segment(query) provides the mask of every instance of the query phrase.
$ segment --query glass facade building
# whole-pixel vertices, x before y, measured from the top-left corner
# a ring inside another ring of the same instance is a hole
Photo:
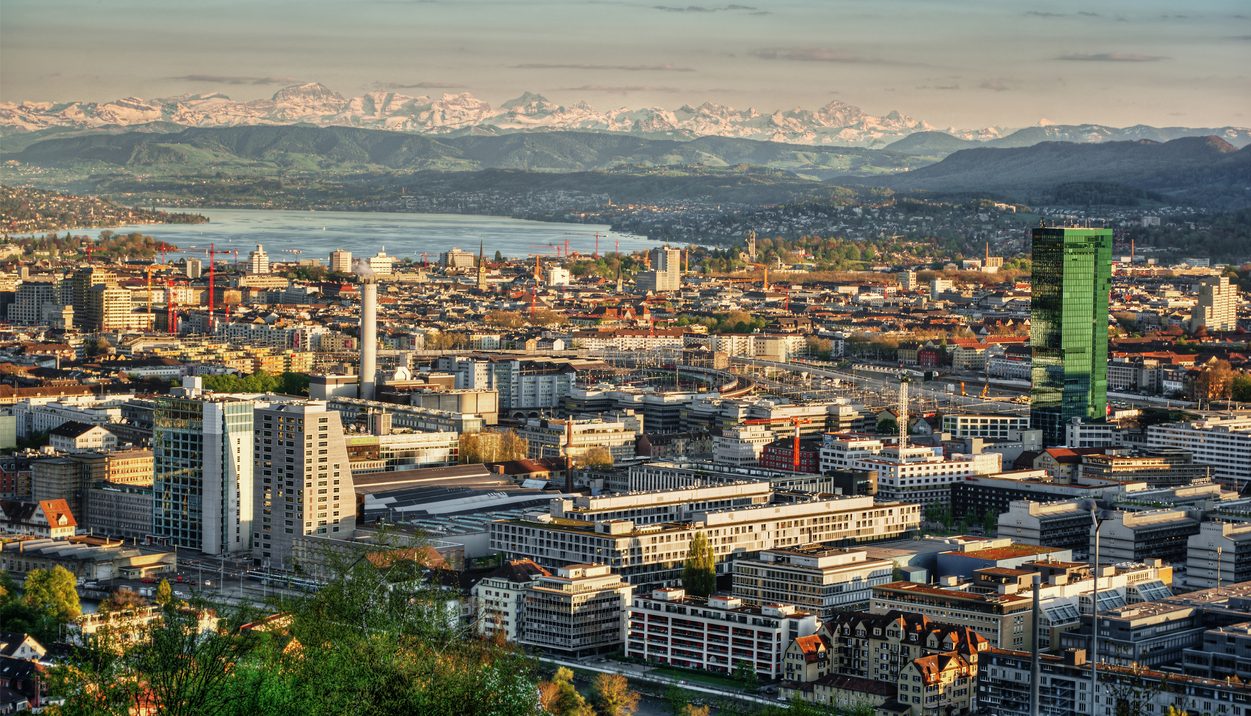
[[[154,415],[153,448],[153,534],[171,544],[209,554],[224,554],[248,549],[252,540],[253,466],[253,401],[225,397],[202,397],[198,395],[178,395],[159,400]]]
[[[1042,431],[1045,444],[1058,445],[1064,443],[1066,422],[1076,417],[1087,421],[1102,420],[1106,415],[1108,328],[1112,241],[1112,229],[1068,228],[1035,228],[1032,237],[1032,261],[1031,348],[1032,356],[1030,410],[1031,427]]]

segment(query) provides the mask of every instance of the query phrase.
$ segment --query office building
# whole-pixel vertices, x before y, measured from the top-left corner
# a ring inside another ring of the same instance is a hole
[[[1067,500],[1094,499],[1109,499],[1124,492],[1125,486],[1119,483],[1101,482],[1089,484],[1075,484],[1056,481],[1047,477],[1045,470],[1033,469],[986,475],[967,476],[951,484],[951,504],[953,517],[957,519],[968,517],[975,520],[985,519],[989,515],[1001,515],[1010,509],[1012,502],[1024,500],[1042,503]]]
[[[1006,511],[999,515],[996,534],[1000,537],[1008,538],[1017,543],[1055,547],[1070,550],[1079,558],[1087,558],[1091,527],[1091,504],[1083,499],[1043,502],[1031,500],[1013,500]]]
[[[681,270],[682,250],[666,246],[653,249],[649,252],[651,265],[650,269],[639,273],[636,279],[636,284],[639,291],[657,293],[677,291],[681,288]]]
[[[1209,466],[1197,463],[1190,452],[1176,449],[1150,449],[1134,451],[1123,450],[1112,452],[1081,455],[1076,477],[1083,480],[1143,481],[1152,487],[1177,487],[1208,482],[1212,472]]]
[[[235,397],[205,393],[200,390],[197,379],[185,379],[183,388],[175,389],[170,397],[158,399],[153,417],[153,489],[152,534],[178,547],[215,555],[240,552],[249,548],[253,535],[253,401]]]
[[[1188,537],[1186,555],[1186,585],[1192,589],[1204,589],[1242,582],[1251,581],[1251,523],[1205,522],[1200,525],[1199,532]]]
[[[34,460],[30,464],[30,498],[37,502],[52,500],[64,500],[67,504],[70,512],[76,516],[81,515],[85,504],[83,498],[83,486],[79,464],[66,457],[52,457]]]
[[[1103,419],[1106,413],[1108,328],[1112,235],[1111,229],[1037,228],[1033,230],[1032,260],[1031,345],[1032,359],[1030,409],[1031,427],[1042,431],[1046,445],[1059,445],[1065,440],[1065,426],[1074,416],[1092,421]]]
[[[743,507],[726,507],[693,512],[681,521],[643,523],[628,519],[569,520],[554,506],[550,514],[493,522],[490,528],[490,547],[511,559],[529,558],[548,567],[597,561],[607,564],[633,584],[650,584],[678,578],[693,536],[703,531],[712,546],[720,571],[729,572],[725,559],[731,556],[742,557],[768,550],[828,542],[863,542],[903,536],[920,527],[920,505],[910,503],[876,502],[870,497],[823,497],[812,495],[789,495],[784,499]],[[667,498],[662,492],[612,496],[628,502],[617,509],[642,509]]]
[[[348,275],[353,273],[352,266],[352,252],[342,249],[337,249],[330,252],[329,257],[329,272]]]
[[[464,269],[473,268],[475,264],[475,257],[471,252],[460,249],[458,247],[454,247],[440,255],[439,261],[442,266],[451,269]]]
[[[1098,654],[1100,663],[1128,667],[1138,666],[1156,668],[1178,663],[1183,659],[1185,650],[1196,648],[1202,643],[1203,633],[1208,627],[1202,611],[1196,607],[1159,601],[1140,603],[1104,608],[1100,600]],[[1068,631],[1060,637],[1061,648],[1089,648],[1091,618],[1085,614],[1081,631]]]
[[[1010,414],[943,414],[942,419],[942,432],[951,434],[953,438],[963,439],[968,438],[977,438],[1007,440],[1022,431],[1029,429],[1029,420],[1025,416]]]
[[[635,442],[643,432],[643,417],[630,412],[616,416],[604,415],[598,418],[569,418],[563,419],[531,418],[516,429],[516,433],[527,441],[529,458],[568,458],[580,465],[596,452],[607,451],[613,462],[635,458]]]
[[[527,587],[522,599],[522,615],[520,623],[520,643],[570,657],[619,650],[625,638],[626,617],[634,588],[604,565],[580,564],[561,567],[553,574],[538,575]]]
[[[269,274],[271,269],[270,258],[264,250],[261,244],[258,243],[255,249],[249,253],[247,273],[253,275],[260,275]]]
[[[199,279],[203,274],[203,261],[198,258],[186,258],[184,261],[184,273],[187,278],[194,279]]]
[[[274,403],[255,409],[255,495],[256,517],[252,550],[253,557],[281,568],[294,568],[293,551],[299,538],[309,536],[343,540],[351,538],[355,529],[356,501],[345,441],[339,413],[329,409],[323,401],[299,401],[287,403]]]
[[[1114,511],[1104,513],[1099,531],[1100,539],[1100,563],[1139,562],[1152,558],[1157,558],[1169,563],[1183,563],[1187,560],[1188,539],[1200,532],[1200,517],[1197,510],[1185,509],[1153,509],[1141,511]],[[1091,554],[1093,555],[1093,530]]]
[[[870,559],[864,551],[836,549],[817,544],[798,548],[762,551],[757,558],[735,559],[732,564],[733,574],[732,594],[750,604],[788,603],[818,616],[824,621],[833,618],[839,611],[868,609],[873,587],[893,581],[894,563],[888,560]]]
[[[1231,284],[1228,276],[1223,275],[1218,277],[1209,277],[1202,280],[1198,288],[1198,301],[1192,313],[1190,324],[1191,331],[1196,332],[1202,329],[1210,333],[1233,331],[1237,330],[1239,299],[1239,292],[1236,285]]]
[[[681,588],[656,589],[646,596],[635,596],[630,610],[625,652],[627,657],[653,663],[732,675],[740,664],[745,664],[763,678],[776,679],[783,676],[783,658],[785,651],[796,638],[816,634],[820,624],[818,617],[789,605],[775,604],[750,607],[737,597],[715,594],[706,598],[690,596]]]
[[[879,614],[895,612],[915,613],[936,621],[972,629],[997,647],[1024,650],[1031,648],[1034,629],[1031,598],[1018,594],[987,594],[908,582],[893,582],[873,588],[870,611]]]
[[[366,262],[369,270],[375,276],[389,276],[393,274],[394,269],[395,257],[386,254],[385,249],[381,249],[379,253],[366,259]],[[470,253],[470,265],[472,265],[472,256]]]
[[[1147,428],[1147,446],[1152,449],[1168,448],[1181,450],[1193,454],[1194,462],[1211,467],[1211,478],[1241,492],[1251,480],[1251,417],[1224,417],[1214,416],[1188,422],[1177,422],[1152,425]]]
[[[1245,682],[1251,679],[1251,622],[1242,622],[1235,624],[1210,628],[1203,632],[1201,640],[1197,647],[1185,649],[1183,655],[1183,672],[1193,676],[1211,679],[1225,679],[1231,676]]]
[[[540,577],[551,576],[551,572],[529,560],[513,560],[507,562],[489,575],[480,580],[471,590],[474,602],[475,628],[479,635],[489,638],[497,637],[514,644],[520,639],[524,600],[527,589]]]
[[[25,325],[38,325],[50,323],[61,312],[60,291],[56,284],[48,281],[26,281],[17,287],[13,303],[8,306],[8,319],[10,323]]]

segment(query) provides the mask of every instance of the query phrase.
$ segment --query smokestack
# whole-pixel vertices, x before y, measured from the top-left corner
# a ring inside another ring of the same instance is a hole
[[[359,377],[359,395],[361,399],[371,400],[375,399],[377,335],[377,285],[371,276],[362,276],[361,290],[362,298],[360,333],[361,353]]]

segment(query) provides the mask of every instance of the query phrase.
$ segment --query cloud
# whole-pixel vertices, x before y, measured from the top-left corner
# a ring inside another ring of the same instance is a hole
[[[753,56],[760,59],[802,62],[838,63],[855,64],[871,64],[877,61],[860,56],[830,48],[766,48],[750,52]]]
[[[694,72],[694,68],[677,66],[668,64],[656,65],[624,65],[602,64],[572,63],[523,63],[509,66],[513,69],[569,69],[599,71],[657,72]]]
[[[1104,53],[1077,53],[1058,56],[1053,59],[1064,61],[1095,62],[1130,63],[1154,62],[1169,59],[1169,57],[1134,53],[1106,52]]]
[[[996,92],[1003,92],[1015,89],[1016,84],[1014,81],[1004,78],[991,78],[982,81],[978,86],[979,88]]]
[[[206,74],[189,74],[165,78],[169,80],[196,83],[203,83],[233,85],[264,85],[291,84],[298,81],[288,77],[254,76],[220,75]]]
[[[384,82],[374,82],[372,86],[377,89],[384,90],[417,89],[464,89],[466,85],[457,83],[429,81],[423,81],[412,83]]]
[[[729,4],[722,6],[694,5],[679,6],[663,5],[655,5],[651,8],[653,9],[665,12],[678,13],[705,13],[728,12],[746,12],[754,15],[767,14],[768,12],[752,6],[733,4]]]
[[[675,87],[638,85],[581,85],[583,86],[559,88],[558,91],[573,92],[592,92],[612,94],[625,94],[645,92],[660,93],[674,93],[683,91]]]

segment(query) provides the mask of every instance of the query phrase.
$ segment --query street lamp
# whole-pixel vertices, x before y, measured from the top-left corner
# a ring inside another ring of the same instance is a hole
[[[1097,503],[1091,502],[1091,517],[1093,529],[1093,564],[1094,570],[1092,596],[1092,622],[1090,655],[1091,675],[1090,715],[1094,716],[1097,712],[1097,690],[1098,628],[1100,561],[1099,549],[1100,545],[1099,532],[1103,521],[1099,518]]]

